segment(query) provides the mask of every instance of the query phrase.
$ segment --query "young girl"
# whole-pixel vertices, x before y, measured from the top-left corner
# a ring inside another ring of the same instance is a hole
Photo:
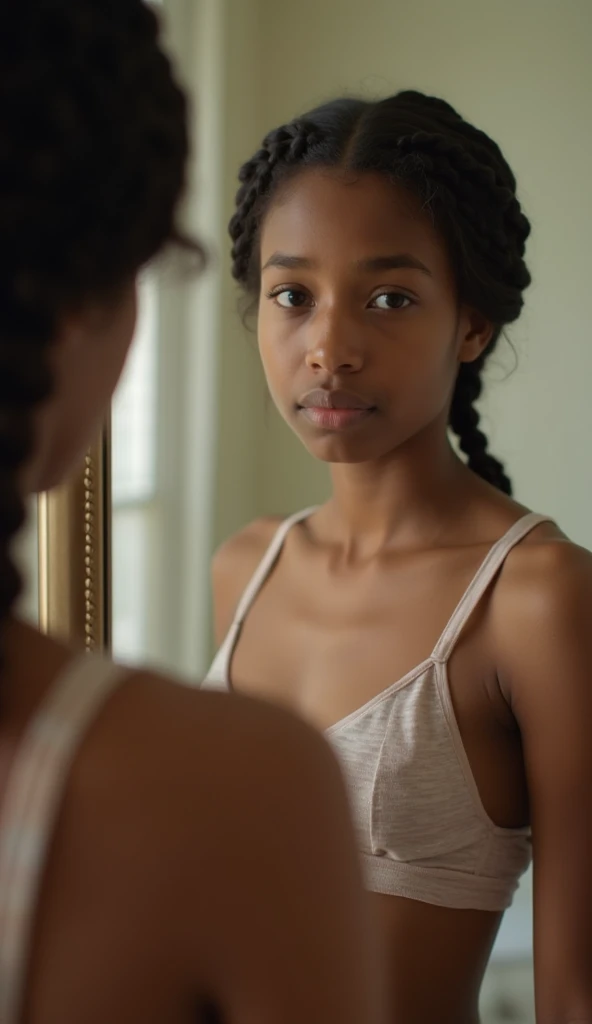
[[[496,144],[443,101],[409,91],[378,102],[339,99],[273,131],[243,168],[231,227],[234,277],[258,304],[259,346],[271,394],[285,419],[313,455],[331,464],[333,492],[328,503],[282,521],[257,521],[220,549],[214,564],[215,618],[220,648],[207,685],[267,698],[295,710],[326,731],[342,761],[349,784],[365,876],[388,936],[393,1015],[395,1024],[475,1024],[482,976],[503,914],[534,850],[536,1003],[538,1024],[592,1023],[592,747],[589,727],[592,720],[592,558],[566,540],[554,523],[512,502],[510,480],[488,449],[476,409],[483,369],[505,326],[518,318],[530,277],[523,258],[529,226],[516,197],[515,179]],[[458,458],[448,440],[452,430],[466,459]]]
[[[174,224],[188,158],[186,103],[158,41],[156,17],[142,0],[23,0],[3,7],[0,52],[0,621],[0,1024],[188,1024],[214,1018],[232,1024],[379,1023],[380,999],[346,798],[336,761],[315,731],[271,707],[194,691],[143,671],[130,672],[57,643],[13,617],[19,582],[9,550],[24,518],[24,495],[56,484],[83,453],[104,417],[132,338],[136,311],[135,280],[139,269],[169,243],[182,241]]]

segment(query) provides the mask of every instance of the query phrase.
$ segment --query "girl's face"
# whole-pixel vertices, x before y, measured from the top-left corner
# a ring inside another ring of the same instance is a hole
[[[379,174],[365,172],[355,177],[331,170],[307,169],[280,189],[263,223],[261,238],[261,283],[258,329],[260,351],[271,394],[281,413],[314,456],[329,462],[361,462],[382,459],[437,421],[444,425],[460,361],[473,361],[489,342],[493,329],[478,313],[459,307],[453,275],[445,247],[417,199]]]

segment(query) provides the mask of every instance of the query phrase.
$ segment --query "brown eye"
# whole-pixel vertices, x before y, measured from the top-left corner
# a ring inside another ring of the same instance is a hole
[[[409,298],[401,293],[392,291],[394,292],[385,292],[375,297],[372,301],[372,306],[381,310],[397,310],[406,308],[413,303]]]
[[[295,289],[286,289],[275,293],[273,297],[277,303],[283,308],[291,309],[305,306],[309,300],[305,292]]]

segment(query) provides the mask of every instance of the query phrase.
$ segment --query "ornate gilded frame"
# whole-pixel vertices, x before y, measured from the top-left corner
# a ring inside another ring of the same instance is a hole
[[[68,483],[38,498],[39,594],[39,621],[42,630],[62,640],[83,645],[87,652],[109,651],[111,642],[111,433],[108,424],[95,443],[88,451],[81,471]]]

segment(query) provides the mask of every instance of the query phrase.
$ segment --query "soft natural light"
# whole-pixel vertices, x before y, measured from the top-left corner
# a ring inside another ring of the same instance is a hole
[[[112,414],[113,447],[112,460],[112,487],[114,509],[121,505],[149,500],[154,495],[156,468],[156,379],[157,357],[157,290],[151,278],[146,276],[139,288],[139,315],[135,341],[124,374],[113,403]]]
[[[113,649],[116,657],[123,660],[140,659],[145,655],[149,613],[150,539],[157,493],[156,448],[158,330],[158,295],[155,281],[148,274],[142,281],[139,291],[139,318],[135,342],[121,383],[114,399],[112,413],[112,431],[113,599]]]
[[[147,598],[150,576],[150,510],[145,508],[123,508],[114,512],[113,537],[113,600],[116,613],[113,618],[113,644],[117,657],[124,660],[143,659],[148,621]]]

